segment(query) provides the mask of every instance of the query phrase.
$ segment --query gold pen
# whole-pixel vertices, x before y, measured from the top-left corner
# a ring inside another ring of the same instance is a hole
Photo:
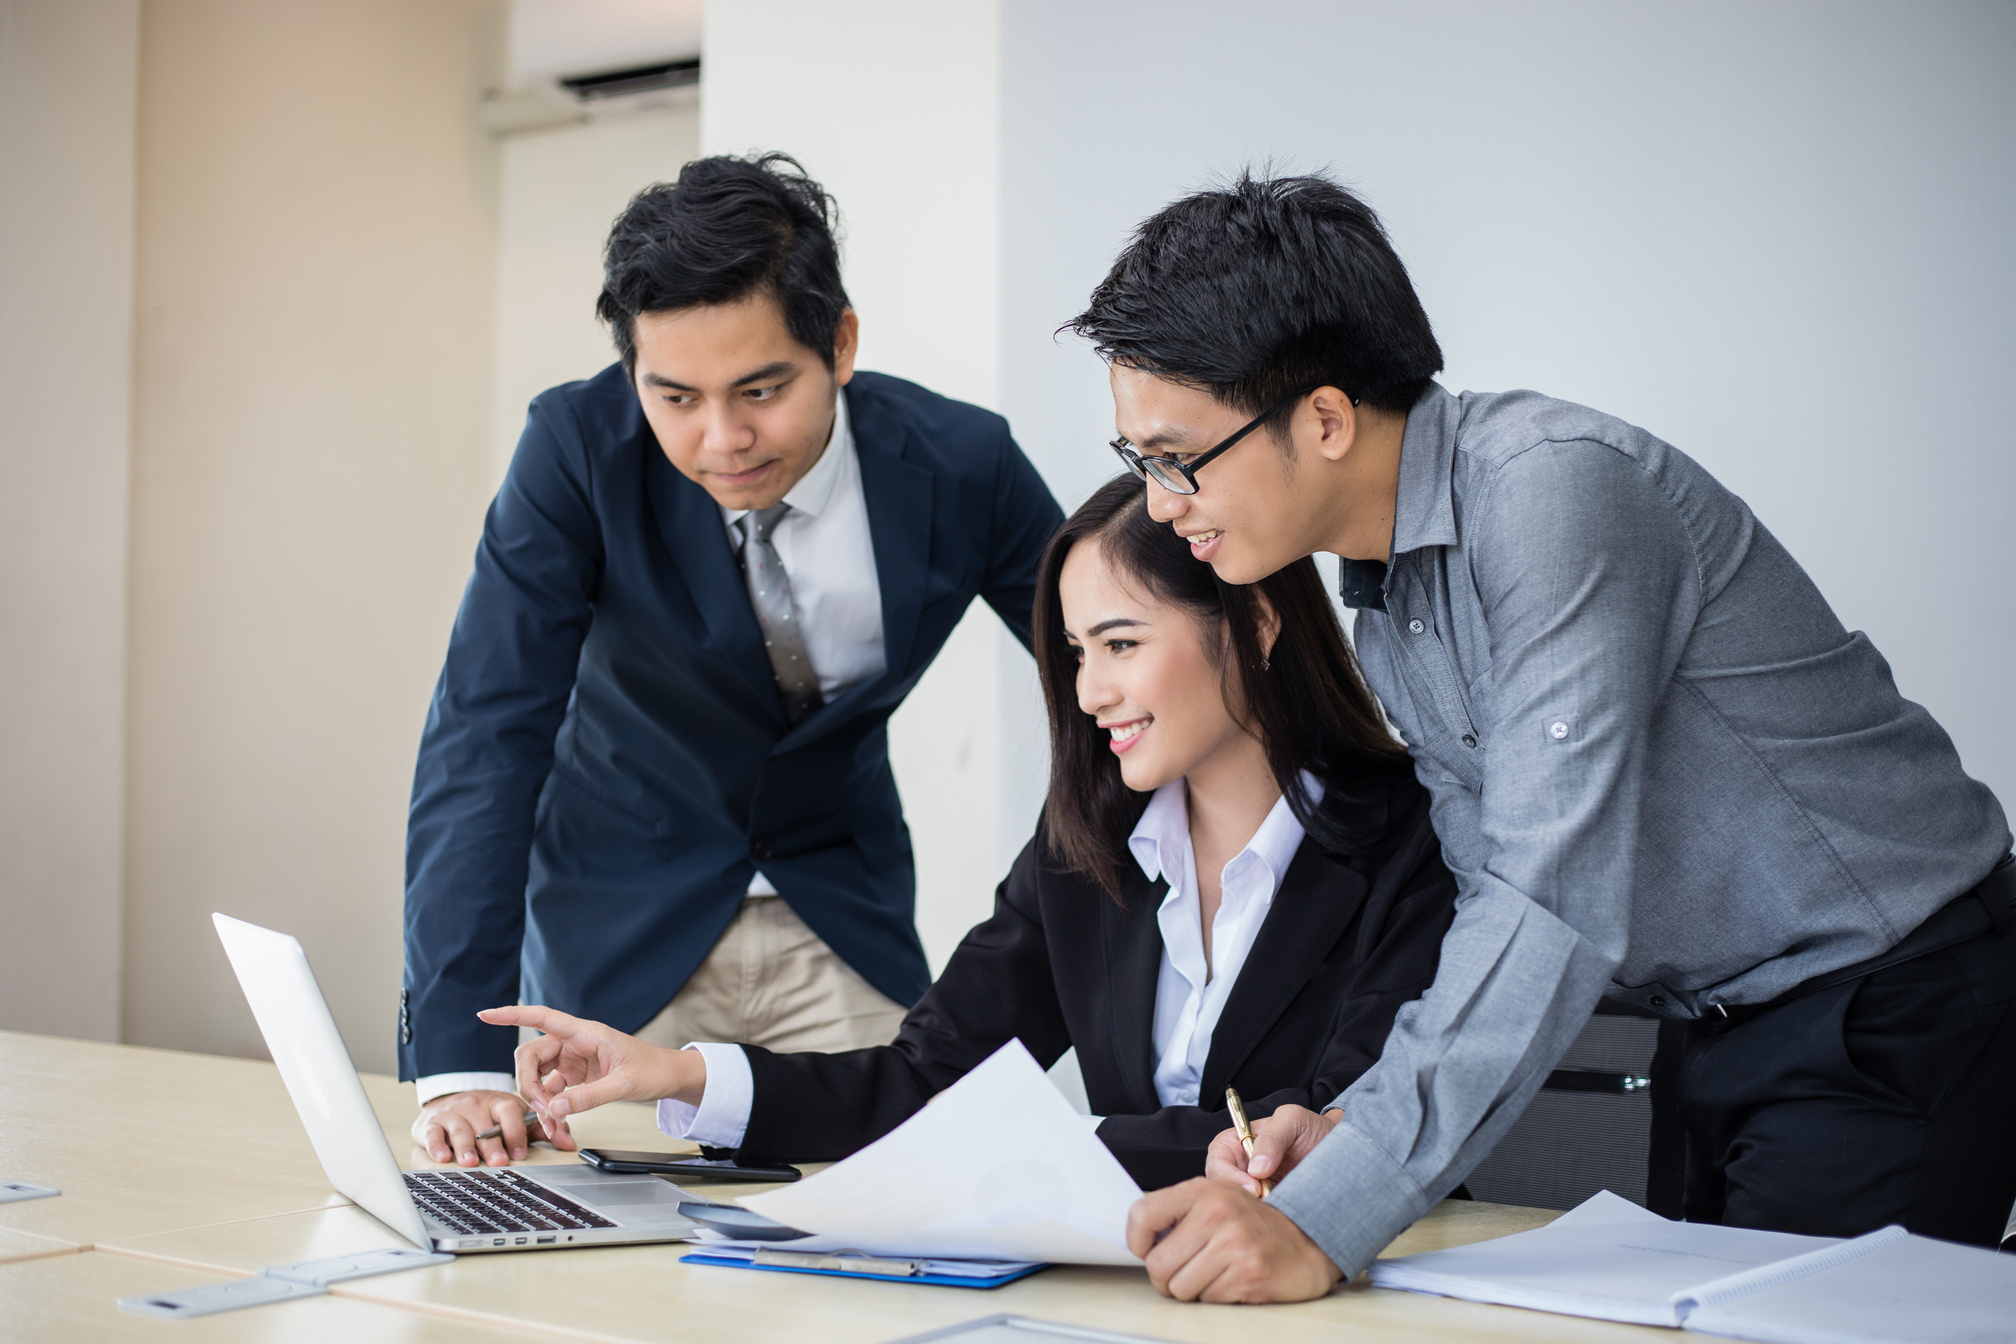
[[[1235,1088],[1228,1086],[1226,1096],[1230,1116],[1250,1162],[1255,1149],[1255,1138],[1245,1113],[1242,1100]],[[1263,1178],[1260,1182],[1261,1195],[1265,1199],[1271,1192],[1271,1183]]]

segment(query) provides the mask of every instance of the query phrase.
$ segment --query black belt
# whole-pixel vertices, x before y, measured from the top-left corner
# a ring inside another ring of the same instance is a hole
[[[2016,860],[2006,854],[1989,875],[1973,888],[1936,910],[1890,950],[1858,963],[1814,976],[1767,1002],[1746,1005],[1712,1004],[1696,1023],[1712,1030],[1726,1029],[1796,1000],[1986,935],[2007,932],[2016,922]]]

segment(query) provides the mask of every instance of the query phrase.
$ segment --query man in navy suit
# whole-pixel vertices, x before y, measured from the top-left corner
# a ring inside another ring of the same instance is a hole
[[[999,417],[888,376],[854,371],[858,324],[841,283],[828,197],[790,158],[705,158],[637,196],[611,231],[599,307],[622,359],[595,377],[541,394],[489,514],[421,743],[409,823],[404,976],[399,1019],[400,1074],[420,1087],[414,1137],[436,1160],[505,1165],[531,1139],[510,1074],[516,1032],[479,1023],[476,1010],[525,998],[677,1046],[696,1040],[748,1041],[784,1049],[844,1049],[887,1042],[930,979],[913,920],[915,868],[887,751],[886,722],[978,596],[1027,644],[1038,557],[1062,513]]]

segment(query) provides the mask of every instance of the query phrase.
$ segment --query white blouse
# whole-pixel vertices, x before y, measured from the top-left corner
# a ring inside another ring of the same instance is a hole
[[[1153,1079],[1163,1105],[1195,1105],[1215,1026],[1304,835],[1285,798],[1278,799],[1251,840],[1221,871],[1221,904],[1213,923],[1211,975],[1206,976],[1198,884],[1188,822],[1186,785],[1180,779],[1157,790],[1128,841],[1130,851],[1150,882],[1167,877],[1169,889],[1156,913],[1164,947],[1159,973],[1151,1037],[1158,1062]],[[666,1135],[726,1148],[741,1145],[753,1105],[753,1078],[744,1052],[734,1044],[694,1043],[708,1064],[707,1087],[700,1106],[664,1099],[658,1106],[658,1124]],[[1302,779],[1313,801],[1321,801],[1322,784],[1306,772]]]

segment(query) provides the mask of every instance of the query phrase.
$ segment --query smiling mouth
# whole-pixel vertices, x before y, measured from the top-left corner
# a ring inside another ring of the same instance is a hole
[[[1132,747],[1153,720],[1151,716],[1121,724],[1109,725],[1107,729],[1109,733],[1111,750],[1117,754],[1125,752]]]

